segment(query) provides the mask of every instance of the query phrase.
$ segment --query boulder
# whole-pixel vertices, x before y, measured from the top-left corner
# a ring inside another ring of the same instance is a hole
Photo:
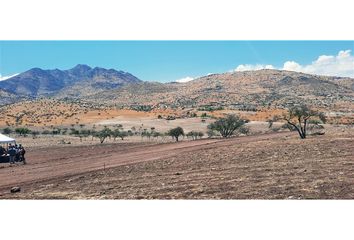
[[[12,193],[20,192],[21,190],[21,188],[19,187],[12,187],[10,191]]]

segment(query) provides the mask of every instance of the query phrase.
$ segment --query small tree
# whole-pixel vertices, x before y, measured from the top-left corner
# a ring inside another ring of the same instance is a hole
[[[191,137],[194,141],[194,131],[191,131],[186,134],[187,138]]]
[[[163,135],[159,132],[155,131],[153,133],[153,137],[157,139],[159,139],[157,138],[162,136]]]
[[[249,121],[240,118],[239,116],[235,115],[227,115],[226,117],[222,118],[221,118],[215,122],[208,125],[208,127],[210,130],[214,130],[220,133],[222,137],[227,138],[233,135],[235,131],[241,128],[244,124],[248,122]]]
[[[152,135],[153,137],[153,133],[148,131],[146,130],[148,129],[144,129],[141,133],[142,140],[144,137],[147,137],[150,141],[151,137]]]
[[[105,140],[106,138],[111,136],[112,134],[112,130],[106,127],[104,129],[95,133],[95,137],[99,138],[101,145]]]
[[[128,136],[128,132],[124,131],[119,131],[118,133],[118,137],[122,139],[120,140],[124,140],[124,138]]]
[[[170,129],[168,132],[168,135],[174,138],[176,141],[177,142],[179,141],[179,137],[182,136],[184,136],[184,132],[183,128],[179,127],[175,127],[177,128]]]
[[[305,139],[307,135],[307,131],[310,119],[313,118],[319,118],[324,124],[326,120],[326,119],[323,113],[319,112],[316,111],[311,109],[305,105],[300,105],[302,106],[296,106],[290,109],[289,109],[288,113],[283,116],[284,120],[286,120],[288,125],[292,127],[298,132],[301,139]]]
[[[116,138],[119,137],[120,132],[121,131],[117,128],[113,130],[111,134],[111,136],[112,136],[114,141],[116,141]]]
[[[202,138],[204,136],[203,132],[195,131],[191,131],[186,134],[187,137],[191,137],[193,140],[197,140],[198,138]]]

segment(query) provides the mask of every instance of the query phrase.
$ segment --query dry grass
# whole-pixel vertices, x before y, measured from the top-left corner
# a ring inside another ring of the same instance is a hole
[[[4,198],[31,198],[40,199],[44,198],[95,199],[354,199],[354,133],[353,129],[346,129],[342,132],[335,129],[323,136],[311,137],[305,140],[300,140],[296,135],[265,140],[245,142],[229,146],[223,146],[211,145],[207,148],[188,152],[154,161],[132,164],[75,176],[29,185],[22,193],[13,195],[5,195]]]

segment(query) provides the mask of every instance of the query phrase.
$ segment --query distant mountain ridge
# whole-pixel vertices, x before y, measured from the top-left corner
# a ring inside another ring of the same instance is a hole
[[[20,96],[20,95],[24,96],[33,97],[65,95],[81,96],[106,90],[118,88],[126,84],[142,82],[141,80],[129,73],[112,69],[99,68],[99,67],[92,68],[87,65],[79,64],[70,70],[61,70],[57,69],[51,70],[45,70],[38,68],[33,68],[16,76],[0,82],[0,89],[7,92]]]
[[[75,100],[92,104],[100,103],[101,105],[137,109],[148,106],[146,109],[184,108],[203,109],[230,109],[252,111],[263,108],[288,108],[295,105],[304,104],[322,109],[326,109],[334,112],[338,111],[354,113],[354,79],[350,78],[314,75],[297,72],[278,70],[264,70],[237,72],[231,72],[207,75],[185,83],[164,83],[143,81],[128,73],[112,69],[92,68],[86,65],[78,65],[70,70],[44,70],[35,68],[4,81],[0,82],[0,105],[8,104],[13,102],[41,97],[52,97],[58,99]]]

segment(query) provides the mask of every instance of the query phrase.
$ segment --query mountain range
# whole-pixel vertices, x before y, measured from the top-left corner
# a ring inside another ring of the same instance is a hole
[[[110,89],[118,88],[129,83],[135,83],[142,82],[138,78],[129,73],[112,69],[106,69],[97,67],[93,68],[83,64],[79,64],[70,70],[61,70],[57,69],[51,70],[45,70],[38,68],[33,68],[25,72],[8,79],[0,82],[0,89],[19,96],[24,96],[33,98],[46,96],[67,95],[65,96],[77,97],[91,94]]]
[[[163,83],[142,81],[130,73],[97,67],[93,68],[80,64],[69,70],[43,70],[39,68],[34,68],[4,81],[0,82],[0,105],[21,100],[42,97],[51,97],[59,99],[79,100],[84,102],[93,103],[98,102],[110,106],[130,108],[138,106],[147,106],[151,108],[220,108],[250,110],[263,107],[286,108],[298,104],[306,104],[324,109],[332,109],[337,111],[354,112],[354,78],[321,76],[289,71],[275,70],[263,70],[225,73],[208,75],[186,83]]]

